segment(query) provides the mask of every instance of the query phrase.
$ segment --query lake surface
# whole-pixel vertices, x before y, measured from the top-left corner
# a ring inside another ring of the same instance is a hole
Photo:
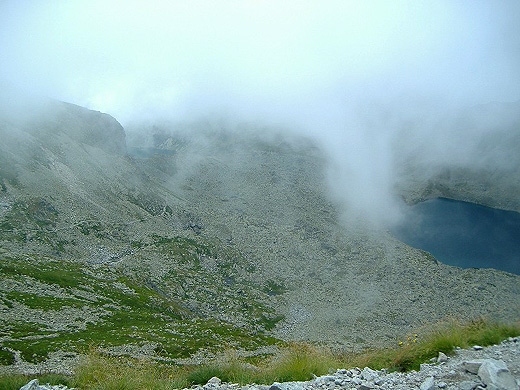
[[[447,264],[465,268],[495,268],[520,275],[520,213],[495,209],[471,203],[439,198],[426,201],[409,207],[406,216],[401,224],[392,228],[391,231],[397,238],[411,246],[422,249],[431,253],[440,261]]]

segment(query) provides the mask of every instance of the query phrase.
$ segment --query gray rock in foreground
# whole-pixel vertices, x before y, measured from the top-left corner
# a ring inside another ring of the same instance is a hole
[[[74,390],[73,388],[69,388],[63,385],[50,385],[48,384],[44,385],[40,385],[38,380],[37,379],[33,379],[25,385],[19,389],[22,390]]]
[[[502,360],[490,359],[483,360],[483,362],[478,371],[478,375],[488,389],[493,389],[518,390],[518,385],[506,365]]]

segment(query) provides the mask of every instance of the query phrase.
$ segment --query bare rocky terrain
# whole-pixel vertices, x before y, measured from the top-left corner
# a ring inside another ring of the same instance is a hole
[[[325,170],[328,161],[322,149],[310,139],[274,129],[259,129],[251,124],[229,126],[204,122],[126,130],[111,116],[65,103],[50,102],[34,107],[30,115],[20,116],[16,110],[0,119],[0,342],[3,370],[15,364],[43,365],[58,352],[73,358],[92,343],[112,353],[146,354],[154,358],[173,361],[218,350],[222,346],[252,351],[287,341],[307,341],[325,344],[341,351],[394,344],[399,336],[448,317],[467,319],[486,317],[501,321],[516,321],[520,316],[520,276],[491,269],[460,269],[442,264],[429,254],[403,244],[384,229],[348,219],[328,195]],[[490,173],[479,167],[468,168],[463,165],[424,168],[414,163],[413,154],[403,153],[401,181],[396,182],[396,192],[409,203],[439,196],[471,201],[520,212],[520,163],[502,169],[500,164]],[[518,114],[515,122],[504,124],[505,144],[514,149],[520,130]],[[470,125],[481,122],[482,108],[477,116],[466,112]],[[488,142],[478,147],[491,148],[489,159],[495,155]]]

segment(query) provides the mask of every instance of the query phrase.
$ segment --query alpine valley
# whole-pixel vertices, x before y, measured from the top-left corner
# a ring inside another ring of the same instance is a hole
[[[294,133],[254,123],[235,124],[207,119],[183,123],[161,123],[124,129],[112,116],[63,102],[15,103],[6,98],[0,120],[0,362],[4,371],[10,367],[66,370],[78,355],[93,347],[115,355],[147,356],[157,360],[177,362],[192,361],[229,349],[252,355],[273,353],[276,348],[292,341],[318,343],[342,350],[357,350],[394,344],[397,338],[426,324],[452,317],[468,320],[485,317],[500,321],[517,321],[520,317],[520,276],[492,269],[462,269],[442,264],[430,254],[401,243],[385,229],[351,219],[327,194],[327,155],[316,141]],[[520,105],[511,103],[471,108],[461,115],[461,123],[482,123],[489,112],[517,113],[512,122],[492,124],[505,135],[500,143],[482,142],[483,154],[492,156],[494,146],[511,150],[508,168],[453,166],[431,169],[407,152],[399,163],[399,179],[395,184],[395,193],[409,204],[440,196],[520,212],[520,154]]]

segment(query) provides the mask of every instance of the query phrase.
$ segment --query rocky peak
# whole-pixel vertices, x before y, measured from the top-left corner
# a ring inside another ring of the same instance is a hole
[[[26,97],[10,90],[0,97],[0,134],[6,138],[22,140],[22,144],[31,139],[44,146],[61,143],[60,136],[64,135],[83,144],[98,148],[110,154],[126,154],[126,148],[125,131],[118,121],[109,115],[72,104],[39,97]]]
[[[119,122],[110,115],[96,111],[89,110],[82,107],[67,103],[60,102],[56,111],[57,115],[56,120],[60,126],[61,130],[73,138],[82,143],[99,148],[110,154],[125,154],[126,150],[125,131]]]

